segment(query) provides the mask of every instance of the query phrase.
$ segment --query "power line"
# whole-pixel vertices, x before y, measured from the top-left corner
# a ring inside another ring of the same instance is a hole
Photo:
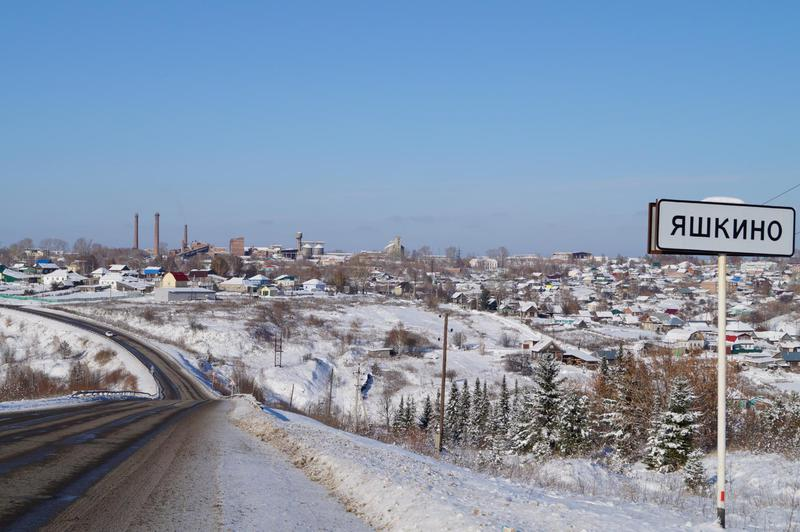
[[[771,198],[764,202],[762,205],[765,205],[782,196],[800,187],[800,183],[799,183]]]

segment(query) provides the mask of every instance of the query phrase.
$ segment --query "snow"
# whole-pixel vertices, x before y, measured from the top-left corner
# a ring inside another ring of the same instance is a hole
[[[300,415],[267,409],[263,416],[251,402],[239,399],[233,413],[238,425],[281,449],[312,478],[318,479],[376,528],[399,530],[500,530],[504,527],[520,530],[644,530],[715,529],[717,525],[687,517],[680,512],[645,502],[633,503],[611,497],[577,496],[490,476],[410,452],[404,449],[333,429]]]
[[[158,392],[157,385],[149,370],[130,353],[108,338],[93,334],[73,326],[38,316],[25,313],[12,309],[0,308],[0,337],[17,359],[54,378],[64,378],[68,376],[71,363],[74,359],[79,359],[87,363],[90,369],[110,373],[117,369],[123,369],[137,379],[135,390],[153,395]],[[101,350],[110,350],[115,354],[112,359],[104,363],[98,362],[94,356]],[[70,348],[72,354],[65,358],[58,350],[58,342],[65,342]],[[5,373],[7,367],[1,366],[0,372]]]

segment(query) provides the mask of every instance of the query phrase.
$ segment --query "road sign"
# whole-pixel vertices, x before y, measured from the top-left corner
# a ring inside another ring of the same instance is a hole
[[[660,200],[649,205],[648,253],[703,255],[782,256],[789,257],[795,253],[795,208],[752,205],[737,203],[707,202],[680,200]]]

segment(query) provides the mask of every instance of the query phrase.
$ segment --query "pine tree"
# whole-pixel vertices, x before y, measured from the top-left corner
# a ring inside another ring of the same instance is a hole
[[[433,422],[433,406],[431,402],[430,395],[426,395],[425,401],[420,415],[417,420],[417,424],[418,428],[424,432],[427,432]]]
[[[705,469],[702,462],[703,454],[701,450],[694,450],[688,456],[684,468],[684,483],[691,492],[697,495],[706,495],[708,488]]]
[[[461,440],[461,433],[459,421],[459,416],[460,394],[459,389],[455,381],[452,380],[450,394],[446,407],[445,418],[445,429],[444,434],[447,441],[458,444]]]
[[[698,413],[691,410],[694,397],[690,384],[685,378],[679,377],[672,382],[667,409],[660,415],[647,443],[648,452],[647,461],[649,467],[664,472],[676,471],[684,465],[693,448],[692,442],[697,426]]]

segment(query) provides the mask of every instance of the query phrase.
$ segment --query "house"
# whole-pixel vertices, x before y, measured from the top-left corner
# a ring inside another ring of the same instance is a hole
[[[570,365],[583,366],[593,369],[600,365],[600,359],[589,353],[579,350],[570,350],[565,352],[561,356],[560,361],[565,364]]]
[[[556,360],[561,360],[564,350],[550,338],[541,340],[531,347],[530,354],[538,358],[541,358],[547,355],[551,356]]]
[[[129,272],[130,268],[126,265],[116,264],[114,264],[109,267],[109,272],[116,273]]]
[[[318,279],[314,278],[309,280],[302,283],[303,291],[308,292],[316,293],[325,291],[326,285],[324,282]]]
[[[249,289],[249,285],[244,277],[234,277],[219,284],[220,290],[228,292],[239,293],[246,293]]]
[[[86,278],[76,273],[71,272],[65,269],[59,269],[47,274],[43,275],[41,280],[42,284],[52,287],[58,286],[69,287],[75,286],[81,284],[86,281]]]
[[[99,267],[90,273],[90,276],[95,279],[99,279],[103,276],[110,272],[107,268]]]
[[[119,272],[110,272],[99,279],[98,283],[101,286],[109,287],[114,290],[121,291],[144,291],[150,288],[152,284],[146,281],[130,275],[126,275]]]
[[[292,275],[285,274],[279,276],[274,279],[274,283],[280,288],[284,290],[294,290],[297,281],[296,277]]]
[[[0,275],[2,276],[2,281],[7,283],[22,282],[32,282],[35,278],[35,276],[25,273],[19,271],[14,269],[9,268],[5,268]]]
[[[161,281],[161,288],[184,288],[188,287],[189,279],[186,273],[180,272],[167,272],[163,277]]]
[[[262,274],[257,274],[247,279],[252,286],[259,287],[263,286],[269,283],[270,279]]]
[[[519,316],[522,318],[532,318],[537,316],[538,312],[538,308],[535,302],[520,302],[518,310]]]
[[[592,354],[594,357],[600,360],[605,360],[610,365],[614,364],[618,361],[619,355],[618,350],[612,349],[602,349],[594,352]]]
[[[258,295],[262,297],[273,297],[278,296],[283,294],[281,290],[277,286],[271,285],[263,285],[258,290]]]
[[[790,367],[791,369],[796,370],[800,367],[800,352],[781,352],[780,356],[784,363]]]
[[[163,275],[163,268],[156,266],[148,266],[143,271],[143,275],[147,278],[154,278]]]
[[[414,292],[414,284],[410,282],[406,281],[402,281],[396,285],[392,290],[393,295],[400,297],[408,295],[412,295]]]
[[[705,347],[705,335],[700,331],[695,329],[678,328],[669,330],[664,337],[664,342],[675,347],[689,351],[702,351]]]

